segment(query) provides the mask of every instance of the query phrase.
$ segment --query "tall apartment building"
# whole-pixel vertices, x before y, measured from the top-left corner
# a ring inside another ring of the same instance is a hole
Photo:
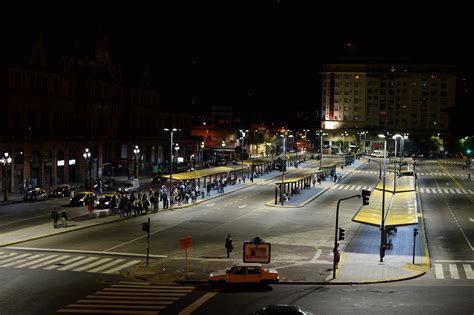
[[[394,133],[407,133],[421,137],[428,137],[432,134],[442,134],[445,140],[449,138],[449,124],[448,109],[456,105],[456,79],[455,68],[451,66],[427,65],[356,64],[325,64],[322,70],[322,113],[321,128],[336,136],[342,131],[366,131],[375,136],[382,131],[388,131]]]

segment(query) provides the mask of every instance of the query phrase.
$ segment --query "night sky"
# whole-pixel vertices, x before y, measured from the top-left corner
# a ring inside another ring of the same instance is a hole
[[[467,8],[455,7],[452,2],[430,3],[390,1],[367,2],[357,1],[312,1],[280,0],[224,1],[124,1],[30,1],[1,2],[0,9],[2,31],[9,51],[14,51],[30,44],[34,33],[41,30],[47,47],[66,52],[74,51],[78,40],[84,52],[94,46],[100,33],[111,39],[113,61],[127,69],[127,73],[136,74],[147,69],[159,84],[162,106],[194,112],[204,111],[213,105],[231,105],[237,114],[245,113],[245,117],[263,122],[283,120],[296,116],[314,120],[321,101],[319,71],[322,63],[341,62],[363,62],[366,57],[381,62],[389,59],[394,62],[455,64],[461,71],[472,72],[473,30]],[[280,108],[286,108],[290,115],[284,114]]]

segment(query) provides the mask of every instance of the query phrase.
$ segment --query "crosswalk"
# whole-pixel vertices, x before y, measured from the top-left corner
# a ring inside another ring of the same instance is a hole
[[[466,195],[470,195],[474,194],[474,191],[470,189],[448,188],[419,188],[419,192],[423,194],[445,194]],[[348,190],[359,191],[363,189],[371,191],[373,190],[373,187],[371,187],[360,185],[337,184],[333,185],[333,189],[344,190]]]
[[[454,262],[450,263],[434,263],[435,278],[440,280],[455,279],[455,280],[460,279],[474,280],[474,273],[472,268],[472,264],[469,262]]]
[[[125,281],[121,281],[76,301],[58,310],[57,313],[77,313],[110,314],[158,314],[165,309],[185,296],[192,292],[196,288],[193,286],[184,286],[176,284],[172,284],[154,285],[149,283]]]
[[[449,176],[465,178],[467,177],[467,174],[465,173],[449,173],[449,174],[442,172],[420,172],[416,174],[418,175],[416,176]],[[373,171],[359,170],[355,170],[352,172],[356,173],[373,174],[377,174],[377,175],[381,172],[379,171]]]
[[[13,252],[0,252],[0,268],[5,267],[35,269],[50,270],[67,271],[84,272],[110,274],[118,274],[123,269],[138,264],[142,260],[93,256],[78,256],[54,254],[19,253]]]

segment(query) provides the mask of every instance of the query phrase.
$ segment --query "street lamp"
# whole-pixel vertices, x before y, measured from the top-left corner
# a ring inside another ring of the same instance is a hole
[[[408,133],[404,133],[401,139],[400,156],[400,162],[402,162],[402,160],[404,152],[404,141],[406,138],[407,140],[409,135]]]
[[[283,162],[284,164],[282,166],[282,183],[280,189],[280,201],[282,206],[283,204],[283,200],[282,196],[284,187],[284,183],[285,177],[284,179],[286,164],[286,138],[289,137],[293,137],[293,135],[290,135],[286,136],[285,134],[281,134],[283,135],[279,135],[283,138]]]
[[[204,168],[203,159],[203,151],[205,146],[204,142],[201,142],[200,146],[201,150],[201,162],[202,168]]]
[[[396,162],[397,158],[397,140],[399,139],[403,139],[403,137],[399,134],[397,134],[393,136],[392,139],[394,139],[395,143],[395,149],[394,154],[395,152],[394,163],[394,175],[393,194],[395,194],[396,190],[396,174],[397,166]]]
[[[345,140],[345,136],[348,136],[347,132],[345,131],[341,134],[343,138],[342,145],[342,152],[344,155]]]
[[[386,135],[382,134],[378,134],[379,137],[384,139],[384,165],[383,170],[384,168],[383,177],[383,183],[382,204],[382,208],[381,225],[381,229],[380,227],[381,232],[381,236],[380,255],[380,262],[383,262],[384,253],[385,245],[384,241],[385,239],[385,235],[384,231],[385,229],[384,225],[385,207],[385,199],[386,169]]]
[[[90,183],[91,185],[91,153],[89,149],[90,148],[85,148],[85,150],[83,154],[84,159],[85,158],[87,165],[87,171],[85,184],[86,190],[89,186]]]
[[[249,131],[248,129],[244,130],[240,129],[242,130],[239,130],[241,134],[241,167],[241,172],[242,172],[241,176],[243,177],[244,168],[243,159],[243,154],[245,139],[246,133],[250,132]]]
[[[323,149],[323,136],[328,134],[326,133],[324,133],[321,129],[319,133],[320,135],[320,170],[322,170],[322,165]]]
[[[8,165],[10,165],[12,161],[12,158],[10,157],[8,152],[4,152],[4,157],[0,159],[0,163],[2,163],[4,167],[5,176],[4,179],[4,202],[7,202],[8,200]]]
[[[168,128],[164,128],[164,131],[170,132],[170,161],[169,172],[170,176],[169,187],[169,193],[170,207],[172,210],[173,204],[172,202],[171,204],[172,184],[173,162],[173,136],[174,132],[181,131],[181,129],[174,128],[170,129]]]
[[[133,151],[135,158],[135,178],[138,179],[139,167],[138,168],[139,158],[140,150],[138,146],[139,145],[135,145],[135,149],[134,147]]]

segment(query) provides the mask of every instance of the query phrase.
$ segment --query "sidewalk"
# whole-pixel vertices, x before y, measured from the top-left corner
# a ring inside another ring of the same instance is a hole
[[[378,228],[354,223],[357,227],[352,235],[346,235],[346,240],[341,243],[341,259],[335,280],[332,280],[332,272],[328,271],[327,266],[332,266],[333,256],[330,249],[326,247],[323,254],[319,248],[316,255],[313,250],[304,246],[297,248],[276,245],[274,249],[281,254],[279,258],[275,257],[269,267],[278,268],[282,283],[317,283],[322,284],[339,283],[371,283],[407,279],[424,274],[430,267],[429,258],[422,220],[419,221],[415,265],[412,265],[413,226],[398,228],[397,234],[393,236],[393,249],[387,250],[383,263],[379,263],[380,232]],[[149,281],[153,283],[164,282],[206,282],[210,272],[229,267],[233,263],[242,262],[241,253],[235,252],[230,259],[225,258],[221,248],[208,250],[206,257],[191,257],[188,262],[190,271],[187,277],[186,273],[184,255],[180,257],[172,257],[155,261],[148,267],[141,265],[134,266],[126,270],[123,275],[132,279]],[[53,228],[52,223],[44,224],[8,233],[0,234],[0,246],[7,246],[26,241],[63,233],[135,217],[133,216],[122,218],[117,215],[108,215],[107,210],[102,210],[103,216],[90,218],[87,214],[75,217],[68,221],[68,228]],[[266,205],[273,207],[302,207],[338,182],[328,180],[323,182],[292,196],[290,200],[283,205],[274,205],[274,199]],[[210,197],[196,199],[196,204],[205,201],[249,187],[261,181],[279,176],[278,172],[272,172],[254,179],[254,184],[249,179],[244,183],[226,186],[224,194],[213,190]],[[343,170],[339,169],[339,174],[344,178],[367,161],[357,159],[353,164],[345,166]],[[326,272],[315,272],[316,265],[323,265]],[[175,205],[174,210],[190,206],[194,203]],[[310,160],[301,166],[314,162]],[[295,169],[289,168],[288,173]]]

